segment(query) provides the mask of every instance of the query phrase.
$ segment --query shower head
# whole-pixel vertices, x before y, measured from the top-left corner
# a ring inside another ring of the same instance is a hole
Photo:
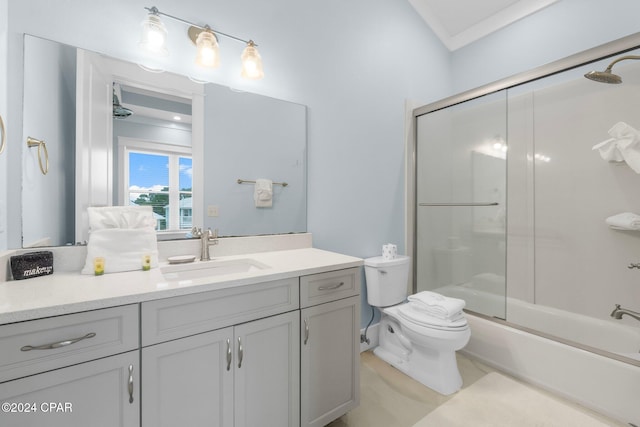
[[[602,83],[614,84],[618,84],[622,83],[621,77],[611,72],[611,68],[610,67],[603,71],[590,71],[583,76],[591,80]]]
[[[122,106],[116,93],[116,90],[114,86],[113,95],[113,101],[112,99],[113,106],[113,117],[116,119],[125,119],[133,114],[132,110]]]
[[[631,59],[636,60],[640,60],[640,56],[631,55],[618,58],[609,64],[607,68],[603,71],[591,71],[585,74],[584,77],[597,82],[603,83],[614,84],[618,84],[622,83],[622,78],[616,74],[612,73],[612,67],[618,62],[624,60]]]

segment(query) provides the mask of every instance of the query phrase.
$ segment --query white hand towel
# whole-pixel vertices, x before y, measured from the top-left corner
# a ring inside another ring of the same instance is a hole
[[[94,274],[94,266],[93,262],[96,257],[103,257],[105,261],[104,272],[109,273],[137,270],[142,270],[142,256],[150,256],[152,269],[158,266],[158,251],[154,217],[151,206],[111,206],[113,207],[88,208],[90,228],[86,259],[82,274]]]
[[[640,215],[634,214],[635,213],[626,212],[609,217],[605,219],[606,224],[615,229],[626,230],[640,230]]]
[[[273,184],[271,180],[267,179],[257,179],[254,188],[254,199],[256,207],[272,207],[273,189]]]
[[[611,138],[592,147],[593,150],[598,150],[603,159],[612,162],[620,162],[625,161],[636,173],[640,173],[640,132],[623,122],[617,122],[608,132]]]
[[[119,228],[127,229],[148,228],[155,229],[156,223],[151,206],[109,206],[107,207],[91,207],[87,208],[89,221],[89,226],[91,231],[102,229]]]
[[[450,320],[459,318],[462,311],[466,304],[465,301],[460,299],[447,297],[437,293],[428,291],[423,291],[408,297],[408,301],[417,303],[424,311],[433,316],[441,319]]]

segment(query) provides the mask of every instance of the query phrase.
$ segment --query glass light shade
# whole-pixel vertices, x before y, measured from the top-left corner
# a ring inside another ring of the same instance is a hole
[[[241,56],[242,66],[241,77],[254,80],[263,79],[264,74],[261,57],[252,41],[249,41]]]
[[[166,46],[167,36],[167,30],[163,23],[157,15],[150,13],[147,18],[141,23],[142,27],[141,38],[139,43],[140,47],[149,52],[163,56],[168,56],[168,50]]]
[[[215,36],[211,31],[205,30],[200,32],[196,40],[196,48],[197,48],[195,61],[197,65],[209,68],[217,68],[220,63],[219,47]]]

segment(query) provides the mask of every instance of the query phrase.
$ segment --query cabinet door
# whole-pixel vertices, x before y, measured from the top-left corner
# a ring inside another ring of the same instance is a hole
[[[235,362],[235,427],[299,427],[299,333],[300,327],[299,310],[235,326],[236,357]]]
[[[31,427],[36,426],[59,427],[133,427],[139,425],[140,392],[139,373],[139,354],[137,350],[126,353],[76,365],[0,384],[0,400],[3,404],[3,409],[0,413],[0,426]]]
[[[144,391],[142,399],[142,427],[174,427],[178,426],[199,427],[233,427],[233,381],[234,367],[232,362],[233,328],[229,327],[143,348],[142,353],[142,374]]]
[[[301,311],[302,320],[301,371],[301,427],[322,427],[359,405],[359,296],[356,296],[307,308]]]

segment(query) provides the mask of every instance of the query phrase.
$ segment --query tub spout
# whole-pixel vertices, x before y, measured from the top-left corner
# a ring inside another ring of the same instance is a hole
[[[640,312],[636,312],[628,309],[621,308],[620,304],[616,304],[614,309],[611,314],[611,318],[612,317],[616,319],[621,319],[623,315],[627,315],[632,317],[639,321],[640,321]]]

